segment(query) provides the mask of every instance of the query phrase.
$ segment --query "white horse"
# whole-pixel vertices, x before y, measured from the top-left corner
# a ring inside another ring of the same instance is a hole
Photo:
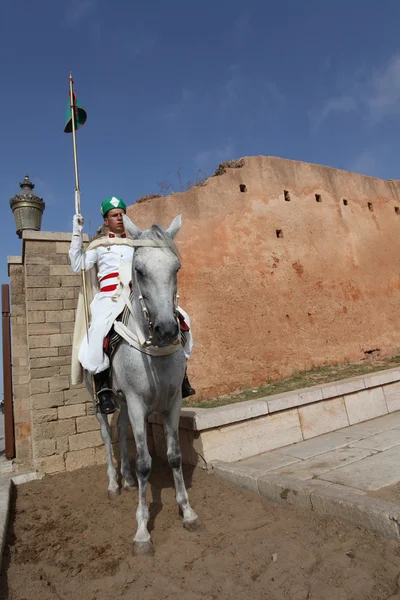
[[[113,325],[129,342],[123,339],[116,350],[112,361],[113,387],[118,393],[120,411],[117,425],[121,456],[121,472],[124,489],[132,489],[135,485],[130,468],[127,450],[127,432],[130,419],[136,445],[136,471],[139,499],[136,517],[138,526],[133,542],[134,554],[153,554],[154,550],[148,528],[149,513],[146,501],[146,489],[152,463],[147,443],[146,419],[153,411],[163,415],[168,461],[173,471],[177,502],[183,514],[183,526],[189,530],[196,530],[200,525],[200,520],[190,505],[183,477],[179,435],[179,420],[182,403],[181,387],[185,372],[186,360],[180,340],[180,330],[177,315],[177,274],[181,266],[179,254],[173,240],[181,226],[181,215],[175,218],[167,230],[155,225],[145,231],[141,231],[124,215],[125,230],[135,239],[136,248],[132,265],[132,287],[134,298],[128,305],[131,312],[126,327],[118,323]],[[119,493],[117,474],[112,460],[111,429],[106,416],[97,411],[102,437],[106,447],[109,483],[108,489],[109,497]]]

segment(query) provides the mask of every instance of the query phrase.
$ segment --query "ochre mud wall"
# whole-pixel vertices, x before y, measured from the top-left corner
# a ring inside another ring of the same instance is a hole
[[[361,360],[377,349],[382,354],[395,353],[400,344],[400,181],[386,181],[316,165],[270,157],[245,158],[242,168],[227,168],[224,174],[208,179],[204,185],[195,187],[184,193],[141,201],[128,208],[128,214],[142,229],[156,223],[166,226],[180,212],[183,216],[183,225],[177,239],[183,258],[183,268],[180,275],[180,303],[191,315],[195,346],[189,369],[192,382],[200,394],[226,393],[319,364]]]

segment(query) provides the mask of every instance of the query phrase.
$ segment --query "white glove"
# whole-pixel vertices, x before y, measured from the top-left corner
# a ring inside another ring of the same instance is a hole
[[[83,216],[79,214],[75,214],[73,218],[73,235],[77,235],[78,236],[82,235],[83,226],[84,222]]]

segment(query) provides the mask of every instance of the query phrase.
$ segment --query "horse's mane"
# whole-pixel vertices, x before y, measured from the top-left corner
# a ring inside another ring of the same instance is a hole
[[[181,261],[181,256],[178,249],[173,240],[171,236],[162,228],[154,224],[149,228],[148,232],[150,235],[151,239],[155,239],[164,243],[171,252]]]

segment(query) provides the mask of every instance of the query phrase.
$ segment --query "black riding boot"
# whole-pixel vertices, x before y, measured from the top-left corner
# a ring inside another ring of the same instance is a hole
[[[97,398],[98,398],[100,411],[102,414],[106,415],[114,413],[116,409],[116,405],[115,396],[113,390],[109,388],[109,373],[108,369],[104,371],[95,375],[94,376]]]
[[[182,384],[182,398],[185,398],[189,396],[195,395],[196,392],[194,388],[192,388],[187,375],[187,371],[185,371],[185,375]]]

